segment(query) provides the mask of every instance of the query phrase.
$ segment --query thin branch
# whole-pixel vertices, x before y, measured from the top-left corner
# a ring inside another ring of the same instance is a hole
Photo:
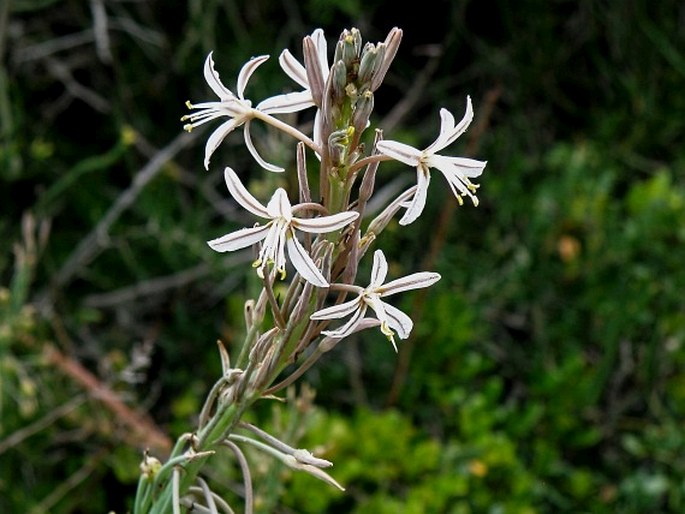
[[[51,511],[56,504],[80,484],[88,479],[98,467],[105,456],[105,452],[101,451],[89,459],[88,459],[84,465],[54,488],[51,492],[30,510],[28,514],[43,514]]]
[[[107,63],[112,63],[112,57],[108,26],[108,20],[106,11],[103,0],[90,0],[90,6],[93,19],[93,28],[95,39],[96,52],[101,61]]]
[[[162,149],[141,169],[136,174],[130,187],[122,192],[104,216],[94,228],[78,245],[61,268],[53,277],[52,286],[56,289],[60,289],[73,279],[76,275],[104,249],[108,240],[110,229],[123,213],[131,206],[148,183],[163,169],[164,165],[174,158],[178,153],[193,142],[198,135],[181,133]],[[46,308],[45,302],[50,300],[44,296],[38,303],[41,307]]]
[[[153,421],[144,414],[133,410],[124,403],[121,398],[78,362],[66,356],[50,345],[45,348],[45,355],[48,362],[56,366],[82,386],[96,399],[100,401],[115,415],[116,419],[126,425],[135,437],[143,444],[164,453],[168,453],[172,446],[171,440],[155,425]]]
[[[43,430],[52,424],[58,419],[70,413],[87,400],[85,395],[78,395],[67,402],[47,413],[46,415],[32,423],[16,431],[0,442],[0,455],[12,447],[16,446],[26,439]]]

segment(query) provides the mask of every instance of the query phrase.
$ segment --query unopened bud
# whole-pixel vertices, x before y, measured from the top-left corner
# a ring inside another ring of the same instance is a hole
[[[349,69],[352,70],[356,67],[362,44],[362,39],[360,31],[353,27],[350,31],[344,29],[336,46],[334,57],[335,61],[342,60]]]
[[[369,90],[367,90],[359,96],[355,105],[353,115],[351,120],[357,134],[361,134],[367,127],[369,123],[369,119],[374,107],[374,94]]]
[[[384,60],[385,50],[385,46],[381,44],[377,46],[368,43],[365,47],[361,57],[357,80],[361,88],[368,85],[382,65]]]
[[[307,79],[314,103],[318,106],[322,105],[323,90],[325,86],[321,68],[319,62],[319,58],[317,48],[311,36],[306,36],[303,41],[303,54]]]
[[[158,473],[162,466],[161,462],[157,458],[150,456],[146,453],[143,460],[140,465],[140,469],[142,474],[146,479],[150,480],[154,478],[157,473]]]
[[[382,64],[379,67],[373,77],[371,85],[371,90],[376,91],[383,81],[388,70],[397,52],[403,33],[401,29],[396,27],[391,30],[386,39],[382,44],[385,48]]]

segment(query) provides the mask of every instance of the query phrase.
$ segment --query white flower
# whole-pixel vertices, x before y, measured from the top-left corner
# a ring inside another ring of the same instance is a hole
[[[399,224],[407,225],[415,221],[424,209],[430,180],[430,168],[437,168],[445,177],[450,187],[460,204],[463,204],[462,195],[470,197],[474,205],[478,205],[478,199],[475,194],[478,185],[473,183],[469,180],[482,174],[487,162],[468,158],[443,156],[436,153],[449,145],[465,132],[472,120],[473,114],[471,99],[467,96],[467,106],[465,115],[459,124],[455,124],[455,118],[449,111],[444,108],[440,110],[441,122],[441,128],[438,137],[432,144],[422,151],[403,143],[389,140],[385,140],[377,142],[377,149],[382,153],[401,162],[417,168],[417,190]]]
[[[340,288],[356,293],[357,297],[352,300],[317,311],[309,317],[313,320],[321,320],[338,319],[351,315],[350,319],[338,329],[330,331],[322,331],[322,334],[335,338],[342,338],[352,333],[364,318],[368,307],[375,311],[376,316],[380,322],[380,329],[389,339],[397,352],[394,336],[395,332],[402,339],[407,339],[413,327],[413,321],[403,312],[380,299],[399,292],[427,287],[435,283],[441,278],[438,273],[430,272],[419,272],[385,283],[388,267],[386,259],[381,249],[375,251],[373,261],[370,284],[367,288],[351,285],[341,285]]]
[[[183,128],[190,132],[193,128],[223,116],[231,118],[219,126],[209,137],[205,147],[204,166],[208,169],[211,156],[226,136],[239,126],[244,125],[244,135],[246,146],[257,162],[268,171],[283,172],[283,168],[267,162],[259,155],[252,141],[250,130],[250,123],[256,111],[266,114],[296,112],[310,106],[296,95],[280,95],[267,99],[253,108],[250,100],[244,97],[245,88],[250,78],[256,69],[270,57],[266,55],[254,57],[241,68],[237,82],[237,96],[222,84],[218,73],[214,68],[214,62],[211,51],[204,63],[204,78],[214,93],[219,97],[219,101],[194,104],[187,102],[188,109],[198,109],[197,111],[182,117],[182,121],[190,120]]]
[[[349,211],[313,218],[300,218],[292,216],[292,208],[284,189],[278,188],[267,205],[263,205],[247,191],[234,171],[228,166],[225,170],[225,180],[230,193],[241,206],[257,216],[270,220],[264,225],[241,229],[207,242],[214,251],[223,252],[238,250],[263,241],[257,261],[253,264],[262,278],[264,268],[272,262],[283,279],[285,276],[286,259],[285,255],[286,249],[293,265],[299,274],[307,281],[318,287],[328,287],[328,283],[295,235],[295,229],[311,233],[326,233],[340,229],[354,220],[359,216],[359,212]]]

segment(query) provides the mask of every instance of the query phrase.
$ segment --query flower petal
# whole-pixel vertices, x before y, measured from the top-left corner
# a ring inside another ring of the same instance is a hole
[[[257,216],[264,218],[272,218],[267,208],[252,195],[244,186],[235,172],[230,167],[226,167],[224,173],[226,185],[232,197],[244,208]]]
[[[352,316],[346,323],[334,330],[326,331],[322,331],[322,334],[334,338],[341,339],[355,332],[359,324],[363,321],[363,317],[367,309],[366,304],[362,303],[361,307],[354,312]]]
[[[396,332],[400,339],[407,339],[413,327],[413,322],[409,316],[402,311],[387,303],[384,303],[385,313],[387,317],[387,322],[389,327]]]
[[[347,225],[359,217],[359,213],[355,211],[346,211],[327,216],[322,216],[314,218],[293,218],[293,225],[304,232],[315,233],[326,233],[337,230]]]
[[[221,124],[217,129],[215,129],[208,139],[205,146],[204,166],[208,171],[210,159],[212,155],[221,143],[236,127],[240,125],[242,121],[238,119],[231,119]]]
[[[317,52],[319,65],[324,81],[327,79],[330,69],[329,70],[327,51],[327,43],[323,29],[319,28],[314,30],[311,36]]]
[[[241,229],[237,231],[227,234],[222,237],[206,242],[212,249],[218,252],[224,252],[236,250],[250,246],[260,241],[266,237],[270,229],[269,224],[267,225]]]
[[[370,283],[369,288],[375,290],[381,286],[386,279],[388,268],[387,261],[382,250],[379,249],[374,252]]]
[[[440,155],[432,155],[427,158],[425,162],[427,166],[436,168],[445,174],[455,174],[463,177],[474,178],[480,176],[487,165],[487,161],[481,161],[469,158],[457,157],[452,157]]]
[[[267,162],[260,156],[257,150],[252,141],[250,129],[250,119],[245,123],[244,134],[244,138],[246,146],[253,157],[257,162],[260,166],[269,171],[274,172],[283,172],[284,168],[278,166]]]
[[[295,92],[278,95],[265,99],[256,106],[256,109],[267,114],[274,114],[293,113],[301,111],[314,105],[313,99],[310,91],[306,90],[299,92]]]
[[[263,56],[254,57],[244,64],[239,73],[237,83],[237,92],[238,96],[242,101],[244,98],[244,90],[251,76],[257,68],[269,58],[268,54]]]
[[[461,121],[455,127],[455,121],[454,117],[448,110],[444,108],[440,110],[441,122],[441,127],[439,136],[429,147],[424,150],[427,153],[434,153],[444,148],[453,142],[466,131],[472,120],[474,115],[470,96],[467,96],[467,104],[465,114]]]
[[[318,287],[324,288],[329,287],[328,283],[304,248],[299,242],[292,231],[286,234],[286,242],[291,262],[297,271],[305,280]]]
[[[353,299],[340,304],[325,308],[315,312],[310,317],[311,320],[339,319],[348,316],[356,310],[360,309],[362,303],[359,296],[358,296]]]
[[[389,140],[382,140],[377,143],[376,147],[379,152],[410,166],[416,166],[419,164],[421,156],[421,151],[409,145],[400,142]]]
[[[214,93],[223,101],[227,101],[235,97],[231,91],[224,86],[220,79],[218,72],[214,69],[213,52],[210,52],[205,61],[204,68],[204,76],[206,81]]]
[[[428,169],[422,166],[417,169],[417,186],[416,191],[405,213],[399,222],[400,225],[405,226],[410,224],[416,220],[420,215],[425,207],[430,179],[430,175]]]
[[[390,281],[375,289],[383,298],[400,292],[428,287],[440,280],[441,276],[440,274],[433,272],[418,272]]]
[[[293,80],[305,89],[309,87],[307,80],[306,68],[294,57],[290,51],[286,49],[279,55],[279,62],[284,72]]]
[[[283,188],[277,188],[266,207],[270,217],[273,218],[277,218],[281,217],[286,219],[289,222],[292,217],[292,208],[286,192]]]

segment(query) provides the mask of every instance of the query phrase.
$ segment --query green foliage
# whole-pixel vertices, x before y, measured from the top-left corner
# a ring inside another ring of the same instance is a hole
[[[248,92],[255,97],[296,87],[279,73],[275,52],[288,46],[299,57],[301,36],[322,25],[330,39],[354,24],[372,41],[395,23],[405,30],[405,39],[379,99],[379,117],[391,113],[396,101],[406,101],[404,124],[388,134],[420,146],[433,141],[440,105],[459,111],[470,93],[477,117],[461,152],[489,161],[481,181],[480,206],[445,211],[453,200],[439,174],[433,177],[427,210],[409,230],[394,223],[382,237],[394,276],[429,266],[444,278],[423,296],[409,293],[398,306],[413,314],[413,338],[401,344],[399,357],[382,337],[370,331],[343,343],[304,378],[318,390],[315,408],[298,412],[276,403],[255,414],[265,425],[334,463],[331,474],[348,489],[342,494],[309,476],[285,471],[266,456],[251,452],[261,512],[446,513],[677,513],[685,511],[685,434],[685,304],[683,299],[685,224],[685,155],[680,141],[685,130],[684,45],[678,10],[672,2],[442,2],[405,16],[382,2],[312,2],[298,3],[198,1],[107,3],[111,60],[93,38],[70,39],[93,28],[90,4],[55,0],[16,0],[0,5],[10,20],[0,31],[4,59],[0,75],[0,456],[0,512],[126,512],[133,493],[144,442],[130,438],[131,427],[46,355],[54,347],[92,372],[102,386],[120,394],[128,406],[142,406],[171,437],[191,429],[202,397],[219,372],[215,340],[222,339],[230,349],[243,332],[243,301],[255,283],[244,262],[211,253],[204,241],[252,221],[232,209],[218,169],[201,170],[202,133],[173,155],[99,233],[96,229],[156,155],[180,133],[185,99],[210,96],[201,75],[202,61],[211,49],[227,86],[250,55],[273,54]],[[250,176],[259,196],[273,186],[234,145],[230,136],[215,158]],[[240,477],[231,454],[219,456],[215,480],[235,496]],[[384,184],[412,169],[384,162],[377,179]],[[441,237],[438,228],[443,211],[450,221]],[[499,94],[487,115],[487,92]],[[434,262],[428,257],[432,243],[440,247]],[[481,134],[475,127],[481,120],[490,122]]]

